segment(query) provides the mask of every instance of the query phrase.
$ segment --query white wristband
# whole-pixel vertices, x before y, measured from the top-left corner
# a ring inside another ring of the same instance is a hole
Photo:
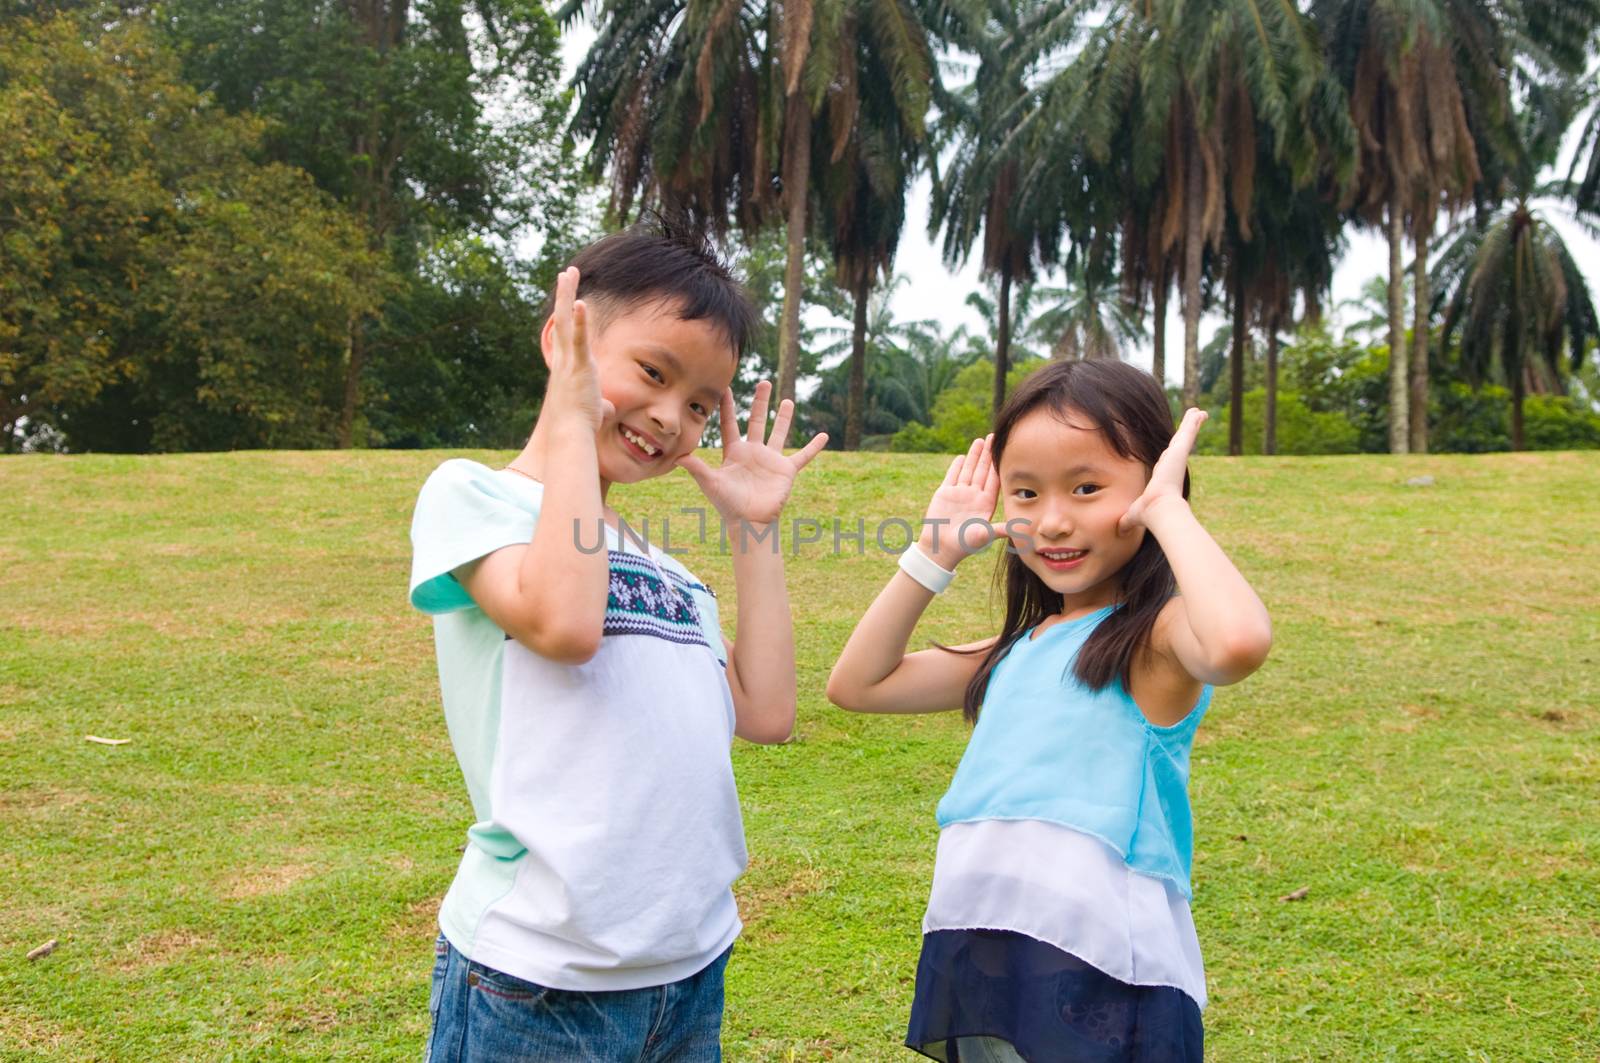
[[[954,578],[955,573],[940,566],[930,558],[916,544],[912,544],[900,554],[898,564],[900,569],[918,583],[934,594],[942,593],[950,584]]]

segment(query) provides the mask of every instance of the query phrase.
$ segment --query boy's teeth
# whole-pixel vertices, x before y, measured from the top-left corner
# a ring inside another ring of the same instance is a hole
[[[641,437],[627,429],[623,428],[623,434],[628,440],[638,446],[652,456],[658,452],[657,448],[652,445]]]

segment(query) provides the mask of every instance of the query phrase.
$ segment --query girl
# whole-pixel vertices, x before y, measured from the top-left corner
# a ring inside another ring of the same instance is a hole
[[[954,1063],[1027,1060],[1033,1063],[1167,1063],[1200,1059],[1204,977],[1189,905],[1192,832],[1186,788],[1190,747],[1215,685],[1237,683],[1261,666],[1271,645],[1270,621],[1258,596],[1190,512],[1186,463],[1206,414],[1189,409],[1175,435],[1164,393],[1151,376],[1121,362],[1053,363],[1027,378],[1002,408],[994,434],[954,460],[928,508],[922,536],[856,627],[829,677],[828,695],[837,706],[860,712],[931,712],[961,707],[976,727],[938,812],[940,835],[907,1044],[929,1057]],[[1004,537],[1005,620],[999,636],[962,646],[905,652],[915,623],[964,558]],[[1008,519],[1003,530],[989,523],[1002,490]]]

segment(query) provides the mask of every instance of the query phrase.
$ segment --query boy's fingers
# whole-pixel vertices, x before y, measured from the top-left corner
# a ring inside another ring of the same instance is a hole
[[[746,438],[749,442],[759,444],[764,441],[769,398],[772,390],[771,382],[763,380],[757,384],[747,426]]]
[[[828,440],[828,435],[824,432],[816,435],[799,451],[791,457],[797,472],[804,468],[814,457],[824,449]]]
[[[719,404],[720,433],[724,455],[726,457],[731,439],[737,435],[737,414],[731,388],[724,388]]]
[[[588,364],[589,356],[587,341],[587,307],[584,301],[576,301],[573,305],[571,319],[571,331],[572,351],[579,365]]]
[[[767,445],[773,449],[780,452],[784,449],[794,414],[794,403],[790,400],[785,399],[780,402],[770,435],[767,440]]]
[[[686,470],[696,482],[701,484],[705,482],[704,478],[712,474],[712,469],[701,459],[697,455],[690,454],[681,456],[676,460],[676,464]]]

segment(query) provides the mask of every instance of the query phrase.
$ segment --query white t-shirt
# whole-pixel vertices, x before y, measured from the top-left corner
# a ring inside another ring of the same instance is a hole
[[[440,465],[423,486],[413,518],[410,601],[433,617],[445,717],[476,816],[461,863],[440,910],[440,927],[455,948],[474,961],[543,986],[575,990],[618,990],[665,984],[699,972],[731,944],[741,928],[730,886],[747,863],[730,755],[734,717],[715,597],[675,559],[653,550],[647,555],[606,527],[610,590],[600,649],[588,662],[574,666],[546,659],[509,638],[478,608],[451,571],[503,547],[531,542],[544,487],[512,472],[457,458]],[[575,549],[599,550],[600,528],[575,529]]]

